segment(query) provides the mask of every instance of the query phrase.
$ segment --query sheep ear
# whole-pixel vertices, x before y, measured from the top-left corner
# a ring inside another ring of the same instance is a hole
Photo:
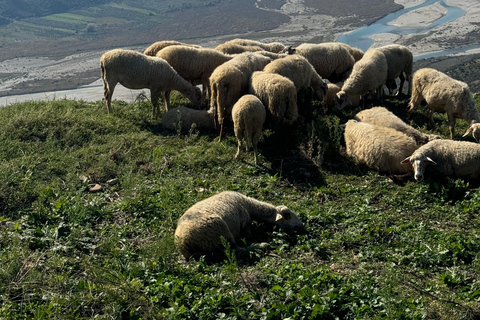
[[[402,162],[401,160],[401,164],[405,164],[410,163],[410,157],[405,158]]]
[[[433,165],[437,165],[438,164],[429,157],[426,157],[426,161],[431,164]]]
[[[277,213],[276,216],[275,222],[278,221],[282,220],[283,218],[283,216],[281,214]]]

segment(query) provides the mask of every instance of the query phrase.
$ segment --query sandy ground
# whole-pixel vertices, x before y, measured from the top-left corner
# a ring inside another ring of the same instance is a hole
[[[92,71],[99,70],[99,60],[102,52],[90,52],[70,56],[58,61],[40,57],[35,59],[14,59],[0,62],[0,70],[10,76],[4,77],[0,85],[0,107],[16,102],[28,100],[74,99],[90,101],[97,101],[103,99],[103,88],[100,80],[75,90],[57,91],[12,96],[8,93],[14,86],[18,86],[27,81],[46,79],[60,79],[67,82],[69,78],[88,70]],[[435,28],[424,34],[408,35],[399,35],[387,33],[376,34],[372,37],[375,41],[374,47],[387,44],[396,43],[405,44],[411,49],[415,57],[429,53],[446,50],[463,42],[468,45],[470,32],[480,32],[480,0],[447,0],[448,5],[461,7],[467,13],[458,19]],[[298,43],[324,38],[327,32],[333,40],[345,30],[335,30],[335,19],[329,16],[319,14],[314,10],[305,6],[303,0],[288,0],[279,11],[290,16],[292,21],[274,30],[270,30],[263,41],[281,41],[286,44]],[[447,9],[437,2],[436,4],[409,12],[391,23],[396,26],[422,27],[430,24],[443,16]],[[130,90],[118,85],[115,90],[114,99],[129,101],[134,101],[141,92],[145,93],[149,96],[148,90]],[[224,36],[203,41],[198,44],[207,47],[214,47],[225,40]],[[424,0],[395,0],[399,4],[407,8],[420,4]],[[471,54],[480,52],[480,48],[473,48],[465,53]],[[142,51],[145,48],[130,48]]]

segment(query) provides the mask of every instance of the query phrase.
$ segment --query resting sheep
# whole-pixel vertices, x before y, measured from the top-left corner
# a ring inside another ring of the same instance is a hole
[[[423,133],[408,125],[402,120],[390,111],[383,107],[374,107],[369,109],[363,110],[357,113],[354,118],[355,120],[369,123],[380,126],[387,127],[394,129],[403,133],[411,137],[416,141],[419,146],[433,140],[442,138],[437,135],[427,134]]]
[[[197,48],[182,46],[169,46],[157,52],[156,56],[165,59],[185,80],[195,82],[200,80],[205,95],[209,86],[209,78],[214,70],[219,66],[232,58],[233,56],[224,54],[214,49],[202,48]]]
[[[202,102],[200,89],[194,86],[183,78],[163,59],[155,57],[151,57],[132,50],[114,49],[103,54],[100,60],[101,70],[101,76],[103,81],[104,95],[106,105],[109,113],[111,112],[111,101],[115,86],[119,83],[130,89],[139,89],[146,88],[150,89],[153,108],[153,115],[156,116],[160,113],[158,101],[162,92],[164,96],[166,109],[168,110],[170,106],[168,97],[171,90],[176,90],[183,94],[196,106],[200,106]]]
[[[279,53],[283,51],[286,47],[282,43],[278,42],[265,43],[258,41],[246,39],[242,39],[238,38],[236,39],[230,40],[224,43],[224,45],[231,45],[229,44],[244,46],[256,46],[261,48],[264,50],[269,51],[275,53]]]
[[[339,43],[330,43],[320,44],[304,43],[293,49],[289,49],[287,52],[291,54],[298,54],[306,58],[314,67],[316,71],[323,79],[327,79],[333,83],[341,81],[344,81],[352,69],[355,63],[355,59],[353,57],[345,47],[345,46]]]
[[[457,118],[462,118],[470,124],[474,137],[479,136],[480,132],[480,117],[468,85],[463,82],[456,80],[441,72],[431,68],[422,68],[414,73],[412,81],[412,93],[408,111],[411,112],[417,108],[424,99],[428,105],[427,116],[432,126],[434,126],[433,115],[433,111],[443,111],[447,113],[449,124],[451,140],[453,139],[455,123]]]
[[[417,145],[414,139],[401,132],[394,129],[375,125],[364,122],[359,122],[355,120],[349,120],[345,125],[345,132],[344,134],[347,154],[357,163],[366,165],[370,168],[376,170],[381,173],[394,174],[406,174],[412,172],[412,167],[408,164],[401,164],[401,161],[407,156],[411,154],[417,149]]]
[[[275,73],[286,77],[293,81],[297,90],[297,94],[302,88],[310,88],[316,93],[318,100],[323,100],[327,90],[326,85],[322,79],[315,70],[313,66],[309,63],[307,59],[299,55],[289,55],[284,58],[275,60],[266,65],[263,71],[270,73]]]
[[[397,44],[393,44],[385,46],[379,47],[377,49],[383,52],[387,60],[388,69],[387,74],[387,82],[395,81],[396,78],[400,78],[400,83],[399,87],[398,94],[402,93],[405,80],[409,83],[408,94],[409,96],[411,93],[412,84],[413,64],[413,55],[411,51],[405,46]],[[393,85],[389,85],[389,89],[392,89]]]
[[[445,140],[433,140],[419,148],[401,162],[413,165],[415,180],[422,181],[426,170],[436,174],[440,174],[454,178],[460,178],[468,180],[474,180],[478,181],[480,177],[480,145],[474,142]]]
[[[262,71],[256,71],[252,73],[249,89],[249,93],[256,95],[267,108],[267,118],[269,123],[270,123],[276,128],[283,125],[291,125],[298,119],[297,97],[296,88],[293,82],[289,79],[278,74],[273,74]]]
[[[201,46],[192,44],[188,44],[173,40],[166,40],[162,41],[158,41],[149,46],[144,52],[144,54],[151,56],[156,56],[156,53],[162,49],[168,46],[176,45],[191,46],[189,47],[201,48]]]
[[[188,260],[193,257],[197,259],[203,255],[206,255],[223,252],[223,248],[221,240],[222,236],[227,241],[236,249],[237,243],[247,230],[252,220],[267,222],[273,223],[283,228],[296,228],[304,226],[301,220],[289,209],[285,206],[275,206],[246,196],[240,193],[231,191],[225,191],[198,202],[192,206],[180,217],[175,233],[177,247],[180,253]]]
[[[198,129],[202,131],[215,131],[215,125],[214,118],[215,114],[213,109],[205,110],[198,110],[186,107],[181,106],[169,110],[162,115],[161,123],[164,128],[171,130],[175,130],[179,129],[182,131],[188,131],[194,125]]]
[[[241,97],[234,105],[232,111],[232,115],[234,126],[235,135],[238,141],[238,145],[237,152],[235,156],[235,160],[240,154],[243,139],[245,140],[246,146],[246,150],[248,153],[249,148],[253,146],[255,164],[258,164],[258,142],[261,136],[262,128],[266,118],[266,112],[265,107],[262,103],[259,98],[250,94],[248,94]]]
[[[216,110],[218,116],[214,119],[220,124],[220,140],[222,140],[224,120],[231,115],[231,111],[234,104],[240,97],[248,92],[250,78],[253,72],[261,70],[272,60],[270,58],[250,52],[246,52],[236,56],[215,69],[209,79],[210,85],[210,107]]]
[[[385,55],[379,49],[368,49],[363,58],[354,65],[351,74],[345,81],[341,91],[337,93],[340,104],[340,109],[344,108],[347,105],[351,105],[350,96],[356,95],[365,96],[376,91],[381,94],[383,91],[383,85],[385,84],[387,77],[388,65]]]

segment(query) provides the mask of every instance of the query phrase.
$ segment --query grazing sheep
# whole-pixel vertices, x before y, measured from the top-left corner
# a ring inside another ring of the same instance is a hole
[[[453,139],[455,123],[457,118],[462,118],[470,124],[473,132],[474,137],[480,135],[480,128],[478,125],[472,126],[476,123],[480,123],[480,117],[472,95],[466,83],[456,80],[441,72],[430,68],[422,68],[414,73],[412,81],[412,93],[408,111],[411,112],[417,108],[424,99],[428,104],[427,115],[432,126],[434,126],[433,115],[433,111],[443,111],[447,113],[449,123],[451,139]]]
[[[204,48],[197,48],[182,46],[169,46],[157,52],[156,56],[164,59],[186,80],[194,82],[199,80],[202,85],[203,93],[206,94],[209,86],[209,77],[216,68],[233,57],[233,56],[224,54],[214,49]]]
[[[248,92],[250,78],[252,73],[263,69],[272,59],[252,52],[246,52],[236,56],[215,69],[209,79],[210,85],[210,107],[216,110],[218,116],[214,119],[220,124],[220,140],[222,140],[224,120],[231,115],[231,111],[234,104],[240,97]]]
[[[345,47],[345,46],[339,43],[332,43],[318,44],[304,43],[293,49],[289,49],[287,52],[291,54],[295,53],[304,57],[312,64],[319,75],[323,78],[328,80],[333,83],[346,80],[345,79],[351,71],[355,63],[355,59],[353,57]]]
[[[252,73],[249,89],[249,93],[256,95],[266,107],[268,111],[267,118],[272,125],[277,128],[280,125],[290,125],[296,121],[298,116],[298,111],[296,97],[296,88],[293,82],[289,79],[278,74],[273,74],[262,71],[256,71]]]
[[[246,196],[240,193],[231,191],[225,191],[198,202],[192,206],[180,217],[175,233],[177,247],[180,253],[188,260],[191,258],[197,259],[204,255],[219,253],[223,251],[221,239],[223,237],[236,249],[237,243],[246,232],[252,220],[267,222],[273,223],[283,228],[298,228],[303,226],[301,220],[289,209],[285,206],[276,206]]]
[[[408,125],[398,117],[390,111],[383,107],[374,107],[369,109],[363,110],[357,113],[354,118],[355,120],[369,123],[380,126],[387,127],[394,129],[403,133],[413,138],[417,143],[419,145],[425,144],[429,141],[437,139],[441,139],[441,137],[437,135],[427,134],[423,133]]]
[[[284,53],[275,53],[268,51],[263,50],[261,51],[255,51],[256,54],[259,54],[267,57],[272,59],[273,60],[279,59],[288,56],[288,54]]]
[[[412,172],[412,168],[408,163],[401,164],[401,161],[417,149],[417,145],[414,139],[401,132],[394,129],[380,126],[364,122],[359,122],[355,120],[349,120],[345,125],[345,132],[344,134],[347,154],[357,163],[366,165],[370,168],[378,171],[382,173],[393,174],[404,174]]]
[[[374,92],[376,90],[381,94],[387,78],[388,64],[385,55],[379,49],[368,49],[363,58],[354,65],[351,74],[345,81],[341,91],[337,93],[340,104],[340,109],[352,104],[350,96],[357,95],[364,96]]]
[[[415,180],[422,181],[426,170],[436,174],[442,174],[449,177],[456,178],[460,178],[468,180],[474,180],[478,181],[480,177],[480,145],[474,142],[445,140],[433,140],[417,149],[408,157],[401,162],[413,165]]]
[[[161,123],[164,128],[171,130],[177,130],[179,125],[181,131],[188,131],[195,124],[196,128],[201,131],[215,131],[215,125],[214,118],[215,114],[213,109],[205,110],[198,110],[186,107],[181,106],[169,110],[162,115]]]
[[[253,146],[255,164],[258,164],[258,150],[257,146],[262,132],[262,127],[266,118],[266,112],[265,107],[262,103],[259,98],[250,94],[248,94],[241,97],[234,105],[232,111],[232,115],[234,126],[235,135],[238,141],[238,145],[237,152],[235,156],[235,160],[239,156],[241,149],[243,140],[245,139],[246,145],[246,151],[248,152],[249,148]]]
[[[387,60],[388,69],[387,74],[387,82],[390,83],[389,90],[391,91],[392,87],[391,80],[395,81],[396,78],[400,78],[400,84],[398,94],[402,93],[405,80],[409,83],[408,94],[409,96],[411,93],[412,84],[413,64],[413,55],[411,51],[405,46],[397,44],[393,44],[385,46],[379,47],[377,49],[383,52]]]
[[[226,54],[238,54],[244,52],[249,52],[262,51],[265,49],[264,48],[257,46],[245,46],[237,44],[231,43],[224,43],[219,45],[214,49]]]
[[[363,57],[364,53],[361,49],[354,47],[353,47],[345,43],[337,42],[346,48],[353,57],[355,61],[356,62],[360,60]]]
[[[279,53],[286,49],[286,46],[279,42],[264,43],[259,41],[244,39],[237,38],[237,39],[230,40],[224,43],[226,45],[235,44],[233,45],[250,46],[256,46],[261,48],[264,50],[269,51],[275,53]]]
[[[311,88],[316,94],[319,100],[323,100],[327,90],[326,85],[322,79],[315,70],[313,66],[309,63],[307,59],[299,55],[289,55],[284,58],[275,60],[266,65],[263,71],[270,73],[276,73],[286,77],[293,81],[298,92],[301,88]]]
[[[166,109],[168,110],[170,106],[168,98],[171,90],[176,90],[183,94],[196,106],[200,106],[202,102],[201,91],[180,76],[164,59],[148,56],[136,51],[119,49],[114,49],[103,54],[100,60],[101,70],[101,76],[103,81],[104,95],[106,105],[109,113],[111,112],[111,101],[115,86],[119,83],[130,89],[139,89],[146,88],[150,89],[151,95],[151,101],[153,105],[153,116],[159,115],[158,99],[163,91]]]
[[[162,49],[168,46],[176,45],[191,46],[189,47],[201,48],[201,46],[192,44],[188,44],[173,40],[166,40],[162,41],[158,41],[149,46],[144,52],[144,54],[151,56],[156,56],[156,53]]]

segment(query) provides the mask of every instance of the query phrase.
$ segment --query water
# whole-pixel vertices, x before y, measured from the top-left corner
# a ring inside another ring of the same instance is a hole
[[[389,14],[370,25],[342,35],[337,40],[338,42],[342,42],[361,49],[365,51],[374,44],[374,40],[369,37],[375,34],[386,33],[390,33],[398,35],[417,34],[425,34],[430,30],[441,25],[457,19],[461,17],[465,14],[465,11],[458,7],[454,6],[450,6],[446,4],[445,0],[426,0],[426,1],[418,5],[412,7],[401,9],[395,12]],[[388,24],[401,16],[414,10],[435,4],[437,2],[447,9],[448,11],[446,15],[434,21],[426,27],[411,28],[409,27],[400,27]]]

